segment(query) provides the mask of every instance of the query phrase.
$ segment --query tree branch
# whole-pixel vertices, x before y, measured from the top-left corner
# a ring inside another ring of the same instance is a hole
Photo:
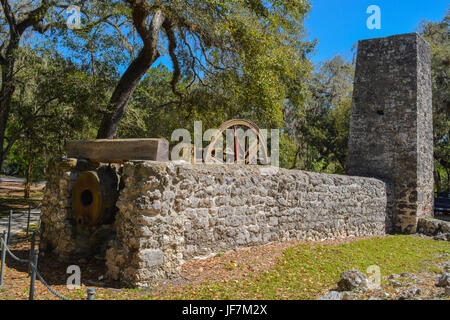
[[[124,44],[132,59],[136,58],[135,57],[134,54],[134,50],[130,43],[128,42],[126,38],[123,34],[119,26],[116,24],[108,20],[103,21],[115,28],[117,32],[118,32],[123,44]]]
[[[156,48],[157,42],[159,38],[159,32],[165,19],[165,15],[162,10],[158,10],[154,13],[149,30],[146,25],[146,18],[150,13],[150,9],[147,1],[137,0],[124,0],[129,3],[132,8],[133,23],[136,29],[144,44],[144,48],[148,50],[152,48]]]
[[[8,143],[6,147],[2,152],[4,158],[8,155],[14,143],[19,139],[23,132],[23,128],[22,127],[19,131],[14,134],[11,138],[7,139],[8,141]]]
[[[5,16],[6,19],[8,23],[10,31],[10,36],[11,38],[14,33],[16,36],[19,35],[17,28],[16,20],[9,3],[8,0],[1,0],[1,2]]]
[[[17,24],[17,29],[20,36],[28,27],[33,26],[36,30],[45,28],[42,26],[38,26],[41,24],[47,9],[51,6],[51,2],[48,0],[42,0],[41,5],[35,9],[21,14],[20,20]],[[6,0],[1,0],[4,1]]]
[[[150,12],[147,1],[131,0],[126,0],[130,5],[132,9],[133,24],[142,40],[144,44],[138,56],[130,65],[120,79],[111,97],[107,112],[104,115],[97,134],[97,139],[109,139],[115,137],[119,128],[120,122],[126,110],[130,98],[142,78],[154,62],[159,58],[160,54],[157,47],[160,31],[166,17],[163,11],[159,9],[154,13],[150,25],[150,30],[146,26],[146,20]]]

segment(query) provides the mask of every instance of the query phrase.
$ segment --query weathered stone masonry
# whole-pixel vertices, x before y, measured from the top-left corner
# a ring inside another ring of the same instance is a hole
[[[70,202],[72,187],[78,175],[73,170],[77,162],[76,158],[49,164],[48,169],[47,179],[41,212],[41,238],[40,247],[41,251],[52,249],[62,258],[68,254],[76,250],[76,246],[72,238],[72,234],[73,224],[70,220],[71,212],[71,202]]]
[[[71,192],[77,178],[81,172],[88,170],[98,170],[99,166],[83,160],[67,159],[50,165],[42,213],[42,233],[41,250],[52,250],[62,259],[99,253],[100,247],[109,248],[106,252],[108,275],[131,286],[144,286],[158,280],[178,276],[183,261],[243,247],[290,240],[319,240],[385,234],[389,215],[388,184],[378,179],[314,173],[263,166],[187,164],[170,162],[136,161],[128,162],[119,171],[122,177],[123,188],[116,204],[118,211],[113,225],[102,225],[95,227],[77,226],[71,211]]]
[[[63,260],[68,260],[75,255],[84,256],[99,253],[97,252],[105,251],[108,244],[108,240],[114,236],[115,232],[112,225],[102,225],[91,227],[81,227],[76,224],[73,217],[71,205],[72,190],[80,173],[91,170],[95,171],[106,166],[105,164],[95,164],[85,160],[79,159],[64,159],[57,162],[53,162],[49,164],[46,184],[41,213],[41,234],[40,249],[43,251],[53,251]]]
[[[117,205],[120,210],[116,217],[116,240],[107,253],[107,263],[109,275],[130,284],[146,285],[154,279],[177,275],[183,261],[237,248],[291,240],[320,240],[358,236],[382,235],[386,233],[387,192],[385,183],[375,179],[306,172],[255,166],[160,163],[143,161],[125,163],[123,173],[125,187],[121,192]]]

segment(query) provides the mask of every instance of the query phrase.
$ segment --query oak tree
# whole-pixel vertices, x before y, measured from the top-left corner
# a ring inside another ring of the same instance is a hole
[[[241,0],[228,1],[220,0],[188,1],[175,0],[170,1],[124,0],[127,9],[122,11],[125,19],[129,18],[140,39],[139,51],[121,77],[113,92],[98,131],[97,138],[112,138],[116,135],[133,93],[149,69],[159,57],[167,53],[172,63],[172,77],[170,83],[171,90],[180,104],[187,98],[189,89],[195,84],[207,85],[205,78],[214,79],[219,74],[226,88],[238,83],[245,85],[243,91],[236,94],[244,95],[246,90],[251,90],[256,100],[260,97],[262,104],[253,106],[261,113],[264,111],[273,124],[282,120],[282,107],[287,95],[289,85],[296,82],[310,67],[305,57],[313,45],[304,39],[303,20],[310,7],[308,1],[296,0],[273,1]],[[191,79],[189,84],[180,89],[179,80],[184,77]],[[273,103],[271,107],[262,100],[271,95]],[[123,2],[114,2],[118,6]],[[263,94],[254,94],[258,91]]]

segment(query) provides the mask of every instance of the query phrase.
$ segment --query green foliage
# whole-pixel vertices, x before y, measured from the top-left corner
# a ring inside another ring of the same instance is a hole
[[[308,56],[316,44],[305,39],[304,20],[310,9],[310,2],[300,0],[268,1],[248,0],[224,1],[220,0],[192,1],[172,0],[157,4],[149,0],[149,18],[161,7],[177,26],[175,30],[177,45],[175,52],[180,73],[174,89],[174,69],[161,64],[150,69],[133,92],[119,131],[119,137],[163,137],[169,140],[174,129],[187,128],[192,134],[194,121],[203,121],[203,129],[218,127],[224,121],[234,118],[243,118],[254,121],[262,128],[280,128],[280,163],[281,167],[336,173],[345,173],[354,66],[339,55],[321,63],[314,74]],[[46,162],[64,153],[65,142],[69,139],[91,139],[95,137],[103,113],[107,109],[112,92],[125,68],[139,53],[143,45],[132,22],[132,11],[125,1],[73,1],[82,8],[82,29],[70,30],[61,11],[65,3],[49,12],[44,22],[52,24],[50,32],[42,36],[26,38],[18,53],[16,93],[13,98],[7,130],[8,142],[12,142],[6,167],[15,169],[19,175],[25,176],[31,160],[33,179],[42,179]],[[431,44],[432,54],[435,162],[435,178],[438,182],[438,190],[449,189],[449,104],[448,73],[449,67],[448,15],[439,22],[424,22],[419,30]],[[168,39],[163,29],[158,49],[162,55],[168,56]]]
[[[312,76],[308,83],[309,95],[305,104],[298,106],[291,104],[287,107],[285,124],[289,132],[295,139],[297,146],[296,156],[294,156],[291,167],[296,167],[307,170],[340,173],[345,172],[350,114],[353,86],[354,67],[340,56],[336,56],[332,59],[324,62]]]
[[[148,24],[156,10],[162,10],[174,25],[177,45],[172,59],[173,70],[160,66],[150,70],[133,93],[119,132],[118,137],[164,137],[170,139],[171,132],[178,127],[192,130],[194,121],[202,120],[205,128],[217,127],[226,120],[233,118],[244,118],[255,121],[261,128],[280,128],[283,123],[283,109],[288,98],[299,105],[306,99],[306,78],[312,67],[307,57],[315,43],[305,40],[303,21],[310,8],[309,1],[297,0],[271,1],[246,0],[224,1],[186,1],[177,0],[158,3],[147,1]],[[103,72],[95,64],[107,66],[117,76],[138,56],[143,44],[132,22],[132,11],[127,1],[112,1],[107,4],[103,2],[81,1],[73,4],[80,5],[83,13],[82,29],[72,30],[63,27],[64,18],[56,17],[55,26],[48,43],[57,43],[65,49],[65,55],[80,65],[92,65],[90,72],[98,76]],[[162,55],[169,55],[167,30],[163,30],[158,48]],[[104,101],[95,108],[102,114],[107,108],[109,103]],[[177,66],[180,70],[179,79],[174,73]]]
[[[201,120],[205,129],[214,127],[231,118],[244,118],[255,121],[262,128],[277,128],[283,125],[283,112],[287,99],[301,105],[306,98],[306,79],[311,69],[307,56],[315,44],[305,40],[303,21],[310,7],[309,1],[296,0],[274,1],[198,1],[190,2],[176,0],[158,4],[148,1],[149,18],[160,8],[179,27],[175,29],[178,46],[175,53],[178,59],[171,62],[179,64],[181,75],[174,90],[173,70],[160,66],[149,71],[133,94],[119,133],[120,137],[164,137],[168,139],[175,128],[186,128],[192,131],[194,121]],[[124,67],[138,55],[143,45],[132,22],[132,11],[125,1],[100,2],[96,1],[60,2],[48,12],[43,22],[50,24],[50,31],[44,35],[30,38],[24,43],[21,69],[17,81],[30,84],[22,87],[13,100],[13,111],[8,124],[8,136],[18,138],[12,144],[7,166],[19,168],[19,175],[24,175],[30,160],[34,160],[33,177],[42,177],[43,169],[40,163],[62,153],[65,141],[72,138],[93,138],[101,116],[107,108],[113,90]],[[68,29],[63,11],[67,4],[80,6],[82,14],[81,29]],[[163,54],[167,54],[167,38],[163,38],[158,49]],[[284,135],[281,142],[286,146],[290,145],[288,136]],[[161,36],[168,36],[162,31]]]
[[[285,132],[281,132],[279,138],[279,158],[280,164],[279,162],[280,167],[285,168],[290,168],[294,162],[294,159],[296,155],[297,147],[297,146],[294,139]]]
[[[171,87],[172,72],[161,66],[150,70],[133,95],[130,106],[122,125],[119,135],[124,137],[137,136],[163,136],[167,138],[175,127],[191,129],[194,121],[202,120],[205,128],[218,127],[224,121],[233,118],[244,118],[255,121],[261,128],[278,128],[282,126],[284,105],[288,96],[295,96],[298,103],[305,98],[306,86],[305,78],[312,68],[306,57],[315,44],[304,40],[303,20],[310,7],[307,1],[208,1],[205,5],[203,1],[189,4],[193,13],[188,17],[184,17],[194,30],[180,31],[178,35],[179,46],[176,52],[182,73],[176,89],[182,95],[182,99],[178,98]],[[174,11],[174,15],[183,15],[181,7],[187,4],[183,1],[169,1],[165,10]]]
[[[33,180],[43,178],[46,165],[50,159],[64,155],[66,141],[70,139],[93,138],[99,120],[98,107],[106,100],[111,83],[111,79],[94,77],[84,68],[62,58],[54,53],[34,50],[25,47],[21,49],[20,56],[19,70],[16,76],[17,88],[11,104],[11,112],[8,123],[7,132],[10,139],[15,139],[4,167],[13,169],[20,176],[26,176],[28,164],[31,163],[31,176]]]
[[[431,50],[433,102],[434,147],[435,169],[435,177],[436,191],[450,190],[450,92],[449,83],[450,61],[450,43],[448,37],[448,33],[450,17],[448,10],[445,16],[440,22],[422,22],[418,30],[422,35],[431,45]]]

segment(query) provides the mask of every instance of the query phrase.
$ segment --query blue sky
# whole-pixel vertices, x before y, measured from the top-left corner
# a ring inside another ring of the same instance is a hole
[[[449,6],[450,0],[310,0],[313,7],[309,14],[309,18],[305,22],[306,28],[309,33],[308,39],[318,39],[318,44],[312,59],[316,63],[340,53],[349,59],[352,59],[351,48],[358,40],[381,37],[397,34],[414,32],[420,21],[424,20],[437,21],[443,18]],[[378,5],[381,10],[381,30],[368,30],[366,22],[370,15],[365,12],[370,5]]]

